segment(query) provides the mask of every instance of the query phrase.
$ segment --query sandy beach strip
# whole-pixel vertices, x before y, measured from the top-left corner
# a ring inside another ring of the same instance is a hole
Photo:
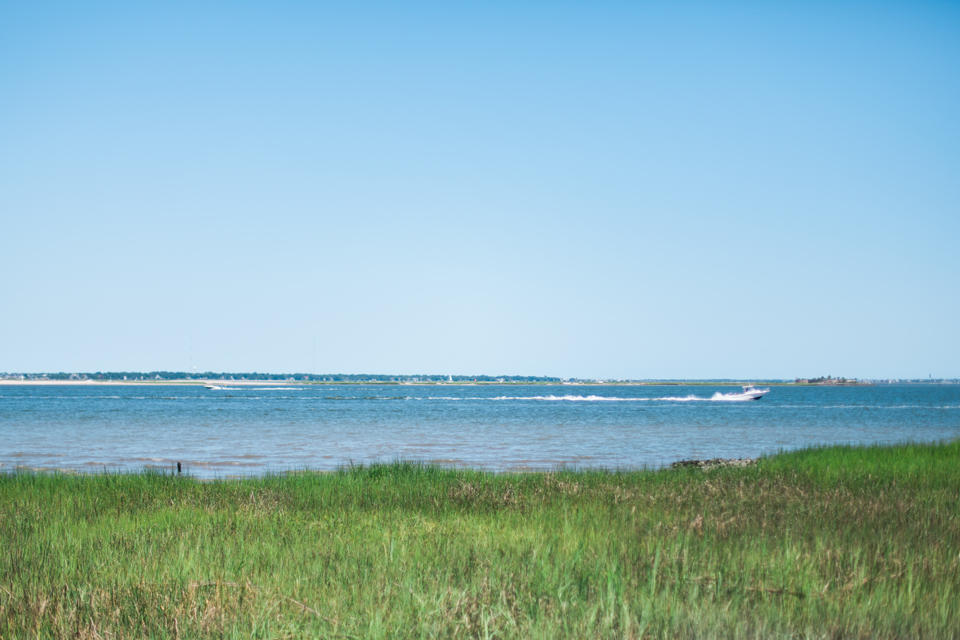
[[[223,385],[238,386],[288,386],[306,384],[301,381],[253,380],[222,380],[216,379],[186,380],[69,380],[1,379],[0,386],[12,386],[16,385],[25,386],[152,386],[165,385],[193,386],[210,384],[219,386]]]

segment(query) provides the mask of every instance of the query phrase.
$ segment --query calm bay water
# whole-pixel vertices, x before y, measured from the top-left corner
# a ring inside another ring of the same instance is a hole
[[[562,466],[620,468],[657,467],[685,458],[749,457],[818,444],[931,441],[960,438],[960,385],[849,387],[776,387],[758,402],[724,402],[732,387],[674,386],[256,386],[209,390],[196,386],[52,386],[0,385],[0,472],[23,467],[96,471],[136,470],[150,467],[171,468],[179,460],[189,473],[203,477],[256,474],[297,469],[329,470],[344,465],[403,459],[498,470],[551,469]]]

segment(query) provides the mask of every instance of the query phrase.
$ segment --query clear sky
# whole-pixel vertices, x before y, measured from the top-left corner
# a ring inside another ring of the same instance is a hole
[[[701,2],[280,2],[0,2],[0,371],[190,370],[284,372],[511,374],[620,378],[852,376],[856,377],[960,377],[960,3]]]

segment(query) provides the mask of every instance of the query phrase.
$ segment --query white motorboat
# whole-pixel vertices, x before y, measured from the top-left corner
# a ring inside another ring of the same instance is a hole
[[[224,388],[219,386],[211,384],[205,384],[204,387],[205,389],[216,390],[221,390]]]
[[[765,394],[769,393],[770,389],[759,389],[752,385],[744,385],[742,393],[736,394],[729,394],[728,398],[739,400],[760,400]]]

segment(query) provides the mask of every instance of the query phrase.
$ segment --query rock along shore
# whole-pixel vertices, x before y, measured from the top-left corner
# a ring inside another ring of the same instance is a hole
[[[721,467],[744,467],[756,464],[757,459],[746,458],[738,459],[728,459],[717,458],[706,460],[683,460],[672,463],[671,468],[676,468],[697,467],[706,470]]]

